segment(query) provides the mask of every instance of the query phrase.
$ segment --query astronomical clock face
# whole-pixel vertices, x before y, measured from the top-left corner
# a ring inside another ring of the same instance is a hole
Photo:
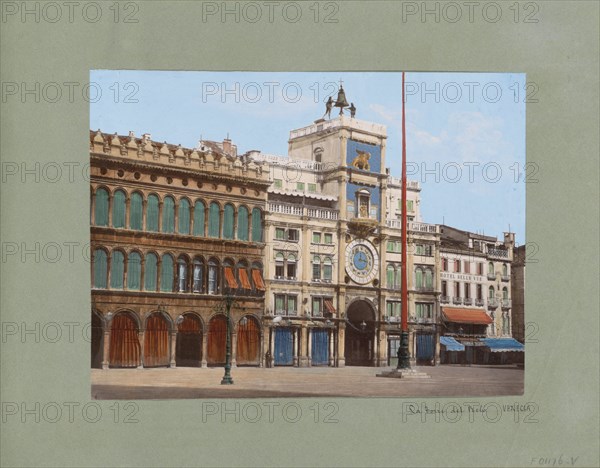
[[[379,260],[377,251],[371,243],[365,240],[353,240],[346,248],[346,269],[347,273],[352,280],[359,284],[366,284],[370,282],[376,277],[379,265]]]

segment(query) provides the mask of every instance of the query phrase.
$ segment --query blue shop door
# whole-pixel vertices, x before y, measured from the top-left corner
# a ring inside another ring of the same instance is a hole
[[[434,357],[434,334],[416,334],[417,341],[416,354],[417,364],[425,364],[430,365]]]
[[[293,365],[293,337],[292,330],[288,328],[275,328],[275,347],[274,364],[280,366]]]
[[[328,330],[313,329],[311,333],[312,333],[311,357],[311,364],[314,366],[325,365],[329,365],[329,347]]]

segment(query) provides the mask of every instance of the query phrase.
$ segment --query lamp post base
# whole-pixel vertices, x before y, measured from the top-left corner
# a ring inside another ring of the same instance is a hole
[[[410,361],[409,345],[408,344],[409,340],[409,336],[408,331],[401,331],[400,346],[398,352],[398,362],[397,369],[401,369],[406,370],[411,368]]]
[[[235,383],[231,377],[231,376],[224,376],[221,381],[221,385],[230,385]]]

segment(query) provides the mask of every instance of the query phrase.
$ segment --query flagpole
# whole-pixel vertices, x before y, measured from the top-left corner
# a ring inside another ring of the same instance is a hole
[[[406,152],[406,136],[405,113],[405,72],[402,72],[402,180],[401,178],[402,191],[401,198],[402,202],[401,219],[401,238],[402,248],[401,271],[401,333],[400,346],[398,352],[398,369],[410,369],[409,339],[408,324],[408,297],[407,274],[407,214],[406,210],[407,202]]]

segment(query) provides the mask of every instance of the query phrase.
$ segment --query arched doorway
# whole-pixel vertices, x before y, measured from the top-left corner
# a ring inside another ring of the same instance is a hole
[[[208,330],[207,355],[207,364],[213,366],[225,365],[226,353],[227,321],[226,317],[222,315],[216,315],[210,320]]]
[[[169,354],[169,324],[165,317],[160,313],[154,313],[148,317],[146,324],[146,328],[144,336],[144,367],[164,367],[169,366],[170,357]]]
[[[236,362],[238,366],[242,365],[253,366],[258,366],[260,363],[260,328],[258,322],[254,317],[248,316],[243,316],[238,325],[237,338]]]
[[[200,318],[193,314],[189,313],[184,315],[181,321],[178,325],[178,329],[176,351],[176,367],[201,367],[202,355],[202,326]]]
[[[375,313],[372,307],[367,301],[359,300],[350,304],[346,313],[345,344],[345,364],[348,366],[372,366],[374,361],[375,339]]]
[[[92,310],[91,319],[91,324],[92,328],[91,333],[91,368],[102,368],[103,352],[103,328],[102,319],[96,311]]]
[[[109,356],[109,363],[110,367],[120,367],[124,368],[137,367],[140,365],[140,345],[138,335],[138,327],[136,321],[130,313],[126,312],[120,312],[115,315],[111,323],[110,351]]]

